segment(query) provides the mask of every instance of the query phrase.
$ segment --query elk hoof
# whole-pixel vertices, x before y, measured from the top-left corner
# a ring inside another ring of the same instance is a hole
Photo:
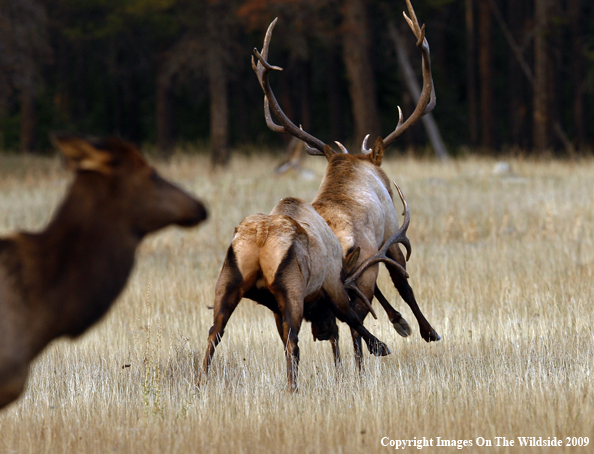
[[[391,352],[386,344],[378,340],[377,340],[369,345],[368,345],[370,353],[374,355],[375,356],[386,356],[390,354],[391,354]]]
[[[437,341],[441,340],[441,338],[439,334],[433,329],[430,330],[430,331],[426,333],[422,333],[422,335],[423,339],[427,342]]]
[[[408,337],[411,333],[411,328],[407,321],[403,318],[402,317],[396,321],[391,322],[393,323],[394,328],[400,336],[404,337]]]

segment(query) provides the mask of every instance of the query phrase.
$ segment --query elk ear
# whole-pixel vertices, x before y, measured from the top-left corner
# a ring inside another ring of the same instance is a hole
[[[360,254],[360,247],[356,247],[352,252],[348,254],[345,260],[345,268],[347,275],[349,275],[353,269],[359,258]]]
[[[381,164],[384,155],[384,151],[385,149],[383,139],[380,137],[378,137],[375,142],[370,156],[372,162],[379,167]]]
[[[112,170],[111,162],[113,157],[109,152],[103,150],[99,150],[86,140],[80,137],[72,135],[52,134],[51,139],[54,144],[60,151],[65,158],[68,168],[75,171],[82,170],[94,171],[105,174],[110,174]]]
[[[331,158],[331,157],[335,155],[336,153],[330,146],[326,144],[324,147],[324,154],[326,157],[329,162]]]

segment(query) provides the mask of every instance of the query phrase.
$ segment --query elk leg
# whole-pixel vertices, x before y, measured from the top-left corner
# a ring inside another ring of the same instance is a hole
[[[330,339],[335,365],[338,368],[340,366],[341,362],[340,352],[338,342],[338,338],[334,337]]]
[[[368,348],[369,352],[375,356],[386,356],[391,353],[387,345],[378,339],[366,329],[360,321],[359,316],[355,319],[347,318],[344,320],[341,319],[340,315],[336,314],[338,318],[347,323],[352,327],[354,327],[358,334],[360,334],[366,344]],[[357,319],[360,322],[357,326]],[[356,315],[353,311],[353,315],[357,316]]]
[[[335,314],[339,320],[348,324],[353,329],[362,336],[368,347],[368,349],[374,356],[385,356],[391,353],[386,344],[380,341],[363,326],[362,321],[363,318],[350,306],[347,292],[341,284],[335,288],[326,288],[329,298],[333,305]]]
[[[292,392],[297,391],[297,380],[299,359],[298,335],[303,319],[303,292],[298,290],[296,291],[287,290],[280,286],[278,291],[274,292],[279,306],[280,314],[275,314],[275,318],[279,332],[283,341],[287,363],[287,368],[288,390]]]
[[[274,313],[277,330],[280,336],[284,346],[285,344],[286,346],[286,341],[287,341],[284,335],[283,320],[283,316],[279,313]]]
[[[411,334],[411,330],[410,326],[407,321],[403,318],[401,314],[391,306],[389,302],[380,290],[376,284],[374,295],[378,300],[384,309],[395,329],[401,337],[407,337]]]
[[[299,361],[300,357],[298,343],[298,335],[301,323],[296,320],[290,320],[292,319],[283,321],[284,336],[287,340],[285,345],[285,349],[287,364],[288,390],[292,392],[297,391],[297,381]]]
[[[350,327],[352,339],[356,366],[360,374],[363,370],[363,358],[362,339],[360,334],[356,330]],[[349,293],[349,297],[354,304],[351,305],[354,306],[354,310],[363,322],[369,311],[361,304],[355,304],[358,300],[357,296]],[[373,295],[369,300],[371,304],[373,299]]]
[[[354,350],[356,366],[359,372],[362,372],[363,368],[362,340],[360,334],[355,330],[351,327],[351,332]]]
[[[364,363],[363,358],[362,339],[360,334],[355,330],[351,328],[351,332],[353,344],[355,359],[357,369],[360,374],[363,370]],[[367,309],[361,304],[354,304],[354,310],[361,319],[364,320],[368,313]],[[351,301],[357,301],[357,297],[354,295],[348,295],[351,296]],[[373,296],[368,300],[372,303]]]
[[[395,286],[406,303],[408,304],[416,318],[419,325],[421,337],[428,342],[435,341],[439,341],[441,338],[426,319],[417,304],[413,291],[406,278],[399,269],[394,266],[386,264],[391,278]],[[387,254],[388,257],[396,261],[404,267],[406,262],[402,253],[397,245],[392,245]]]
[[[353,294],[347,296],[352,296],[351,299],[352,304],[347,305],[361,322],[360,328],[350,323],[352,337],[356,364],[359,371],[361,372],[363,367],[362,343],[362,339],[365,341],[371,354],[378,356],[384,356],[390,353],[388,347],[368,332],[364,327],[362,323],[368,313],[367,307],[360,302],[358,297]],[[377,266],[369,269],[360,280],[359,287],[364,295],[371,295],[368,300],[371,302],[373,298],[372,289],[375,288],[375,282],[377,275]],[[338,318],[343,321],[337,313]]]
[[[241,286],[227,284],[221,294],[217,288],[215,304],[213,310],[214,314],[213,319],[213,324],[209,331],[208,342],[202,365],[202,369],[197,378],[196,384],[199,385],[202,377],[207,375],[216,347],[219,343],[223,335],[227,322],[243,296],[243,292]]]
[[[339,342],[339,338],[338,329],[336,329],[336,332],[332,334],[332,335],[329,340],[331,344],[334,360],[336,368],[338,368],[341,364],[341,360],[339,347],[338,342]]]

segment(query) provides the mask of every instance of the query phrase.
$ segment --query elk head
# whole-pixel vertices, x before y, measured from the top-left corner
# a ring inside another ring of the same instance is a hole
[[[354,291],[366,305],[376,320],[377,317],[368,299],[359,289],[356,284],[357,280],[360,278],[367,268],[377,263],[382,262],[389,264],[397,268],[407,279],[409,276],[405,268],[387,255],[389,248],[394,244],[399,243],[403,245],[407,252],[406,260],[410,259],[411,249],[410,240],[405,236],[410,223],[410,211],[407,203],[398,185],[394,182],[399,195],[404,207],[403,215],[405,216],[402,224],[398,230],[382,245],[378,252],[364,260],[357,269],[353,270],[354,265],[357,261],[359,248],[355,250],[357,257],[353,262],[350,254],[347,258],[348,264],[347,269],[348,276],[344,281],[345,289]]]
[[[207,213],[204,205],[176,186],[160,177],[156,170],[147,164],[134,145],[116,138],[89,140],[74,135],[56,134],[51,138],[65,158],[68,167],[77,172],[77,178],[73,186],[72,196],[82,200],[79,209],[96,204],[103,205],[109,212],[105,214],[119,220],[118,223],[127,223],[126,227],[140,238],[168,225],[193,226],[206,219]],[[105,205],[109,199],[109,206]]]

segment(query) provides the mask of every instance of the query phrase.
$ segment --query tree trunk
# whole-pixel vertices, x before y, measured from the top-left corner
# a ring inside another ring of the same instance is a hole
[[[482,145],[485,149],[489,150],[493,149],[493,100],[492,95],[493,91],[492,74],[492,43],[491,32],[492,28],[491,21],[491,15],[488,3],[485,1],[479,1],[479,62],[480,84],[480,101],[481,123]]]
[[[547,75],[548,71],[547,50],[547,40],[546,36],[547,26],[547,0],[535,0],[535,22],[536,28],[535,32],[534,55],[535,62],[533,96],[533,134],[534,150],[537,152],[544,152],[548,147],[548,136],[547,132],[548,116],[547,114],[548,110]]]
[[[36,149],[36,134],[37,124],[36,101],[34,84],[32,75],[26,75],[25,78],[26,79],[22,85],[20,96],[20,103],[21,125],[20,131],[21,139],[21,148],[24,153],[34,152]]]
[[[509,94],[510,123],[511,137],[511,142],[515,145],[520,147],[526,148],[530,145],[526,142],[526,127],[527,101],[525,95],[528,90],[525,77],[516,58],[511,58],[508,60]],[[508,16],[510,32],[517,36],[521,33],[522,24],[525,18],[524,6],[521,2],[511,1],[508,4],[507,16]]]
[[[345,0],[343,10],[343,56],[347,73],[355,127],[354,138],[355,144],[360,144],[365,136],[370,133],[372,137],[377,137],[380,133],[380,123],[376,97],[375,84],[372,68],[369,47],[369,27],[366,9],[366,2],[362,0]]]
[[[128,76],[122,80],[122,85],[123,99],[124,101],[122,122],[124,130],[125,137],[136,143],[140,143],[143,139],[143,135],[141,130],[140,117],[140,81],[138,71],[132,70]]]
[[[311,102],[310,72],[309,62],[305,61],[301,61],[299,64],[299,72],[300,112],[301,124],[304,130],[308,131],[312,131]]]
[[[397,30],[393,22],[390,22],[388,26],[390,36],[395,44],[396,52],[398,57],[399,65],[403,73],[405,83],[409,92],[417,103],[421,95],[421,88],[415,76],[415,73],[407,55],[406,48],[404,41]],[[423,124],[432,146],[438,158],[445,162],[449,159],[449,156],[438,127],[431,112],[429,112],[421,118]]]
[[[165,158],[169,158],[172,154],[174,145],[173,128],[172,96],[170,89],[171,79],[168,74],[168,62],[165,58],[160,64],[159,71],[157,78],[156,89],[156,144],[159,155]]]
[[[550,132],[551,128],[562,124],[563,119],[562,110],[563,101],[566,97],[562,84],[556,82],[562,82],[566,80],[561,73],[561,69],[564,65],[564,58],[562,55],[567,48],[564,44],[566,34],[562,28],[558,26],[552,26],[547,28],[547,60],[546,91],[548,97],[546,106],[547,118],[546,128],[549,148],[554,147],[558,149],[559,143],[553,141],[554,136]],[[566,13],[561,6],[560,2],[552,2],[549,0],[547,3],[547,17],[565,17]],[[566,141],[561,141],[566,153],[573,159],[575,156],[575,147],[566,135]],[[553,49],[559,49],[561,52],[554,52]],[[569,147],[564,145],[568,143]]]
[[[533,96],[536,89],[536,77],[523,55],[523,48],[517,44],[511,32],[505,22],[497,6],[495,0],[488,0],[488,3],[500,25],[506,39],[511,49],[517,60],[519,65],[533,89]],[[574,147],[564,130],[559,121],[552,121],[547,118],[546,125],[546,130],[552,130],[555,135],[564,146],[569,155],[573,156],[575,152]],[[553,92],[551,82],[545,83],[544,94]],[[546,109],[550,111],[550,102],[547,96]],[[546,75],[547,71],[544,71],[546,80],[552,81],[552,77]],[[538,26],[535,29],[535,36],[538,31]],[[549,74],[552,74],[552,71],[548,70]]]
[[[582,32],[580,22],[582,0],[569,0],[569,17],[571,38],[572,60],[571,76],[573,88],[573,113],[575,125],[575,131],[578,149],[583,150],[585,143],[585,133],[584,102],[584,83],[583,78],[584,58]]]
[[[231,122],[236,133],[235,135],[236,140],[240,143],[248,142],[254,139],[250,126],[250,116],[247,114],[252,111],[253,105],[248,105],[248,101],[246,97],[246,90],[240,83],[239,86],[235,86],[231,85],[230,90],[230,98],[234,106],[230,108]],[[248,75],[253,77],[253,73]]]
[[[7,116],[7,105],[8,99],[4,95],[0,93],[0,152],[5,151],[6,147],[5,137],[4,130],[1,126],[3,125]]]
[[[278,98],[279,102],[288,118],[293,119],[297,118],[298,105],[294,105],[294,101],[296,92],[295,88],[295,71],[291,70],[287,70],[287,75],[280,80],[280,93]],[[287,134],[282,134],[281,136],[284,146],[288,147],[291,140],[291,136]]]
[[[476,81],[476,53],[474,7],[474,0],[466,0],[466,38],[467,46],[466,50],[467,58],[467,83],[468,113],[470,138],[470,142],[473,147],[478,146],[478,115],[477,104]]]
[[[327,84],[328,94],[329,115],[330,133],[330,140],[344,141],[343,132],[343,109],[341,92],[340,75],[338,56],[338,46],[332,45],[329,51],[328,62]]]
[[[229,111],[227,77],[227,71],[225,67],[225,50],[218,35],[219,30],[216,19],[209,21],[209,44],[207,52],[207,57],[210,103],[210,128],[211,150],[211,162],[214,167],[225,166],[229,163],[230,158],[229,137]]]
[[[228,119],[228,98],[226,73],[222,59],[218,56],[212,55],[209,59],[209,83],[210,105],[210,125],[211,147],[211,161],[214,166],[225,166],[229,163],[230,157],[230,151],[228,141],[229,130]]]

